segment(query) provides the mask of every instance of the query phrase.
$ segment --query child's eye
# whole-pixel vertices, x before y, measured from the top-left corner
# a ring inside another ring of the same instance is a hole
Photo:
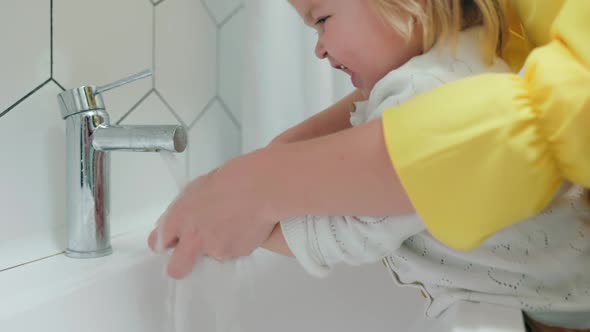
[[[325,17],[321,17],[316,21],[316,25],[320,24],[324,24],[326,22],[329,17],[330,16],[323,16]]]

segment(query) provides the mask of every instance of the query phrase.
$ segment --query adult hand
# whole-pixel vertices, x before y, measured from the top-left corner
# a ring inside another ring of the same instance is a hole
[[[204,255],[220,260],[248,255],[267,239],[280,216],[275,212],[272,202],[272,181],[265,176],[263,151],[259,150],[231,160],[219,168],[189,183],[160,219],[158,226],[150,235],[148,241],[150,248],[157,252],[174,248],[168,267],[168,273],[172,278],[181,279],[191,272],[197,258]]]

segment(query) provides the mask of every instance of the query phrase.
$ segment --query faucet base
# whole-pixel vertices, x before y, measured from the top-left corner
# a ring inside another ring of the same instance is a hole
[[[67,257],[74,258],[96,258],[106,256],[112,254],[112,247],[109,247],[101,250],[91,251],[87,251],[83,252],[70,250],[71,249],[66,249],[65,253]]]

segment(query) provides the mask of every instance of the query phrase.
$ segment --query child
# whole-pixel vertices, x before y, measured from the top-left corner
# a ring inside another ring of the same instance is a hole
[[[431,301],[426,313],[433,318],[457,301],[465,300],[487,302],[519,308],[535,320],[548,325],[575,328],[590,328],[590,269],[588,261],[590,227],[584,222],[590,219],[590,212],[581,189],[565,185],[543,214],[498,232],[477,249],[470,252],[458,252],[442,245],[426,232],[418,215],[379,218],[350,216],[334,217],[303,216],[280,221],[264,247],[282,253],[293,254],[309,273],[323,277],[336,263],[360,264],[382,260],[397,280],[403,284],[418,284]],[[368,100],[356,103],[350,121],[354,127],[380,117],[384,110],[394,107],[422,93],[452,81],[476,74],[509,71],[508,65],[495,56],[504,39],[504,19],[498,2],[481,0],[466,1],[358,0],[291,0],[293,5],[306,23],[318,31],[317,57],[328,59],[334,67],[349,74],[353,83]],[[542,324],[530,323],[538,328]]]

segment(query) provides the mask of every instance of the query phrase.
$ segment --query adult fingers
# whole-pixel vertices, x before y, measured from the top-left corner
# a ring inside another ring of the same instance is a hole
[[[164,236],[164,226],[159,225],[151,232],[148,238],[148,245],[150,249],[154,252],[158,254],[162,254],[168,249],[172,248],[176,246],[178,242],[178,238],[175,233],[169,232],[167,236]]]
[[[182,222],[181,215],[182,207],[177,199],[171,205],[158,220],[156,228],[151,232],[148,238],[148,244],[152,251],[161,254],[166,250],[172,248],[177,244],[179,232]]]
[[[182,234],[169,262],[168,267],[168,275],[175,279],[182,279],[191,272],[197,259],[201,255],[202,241],[197,232],[192,231]]]

